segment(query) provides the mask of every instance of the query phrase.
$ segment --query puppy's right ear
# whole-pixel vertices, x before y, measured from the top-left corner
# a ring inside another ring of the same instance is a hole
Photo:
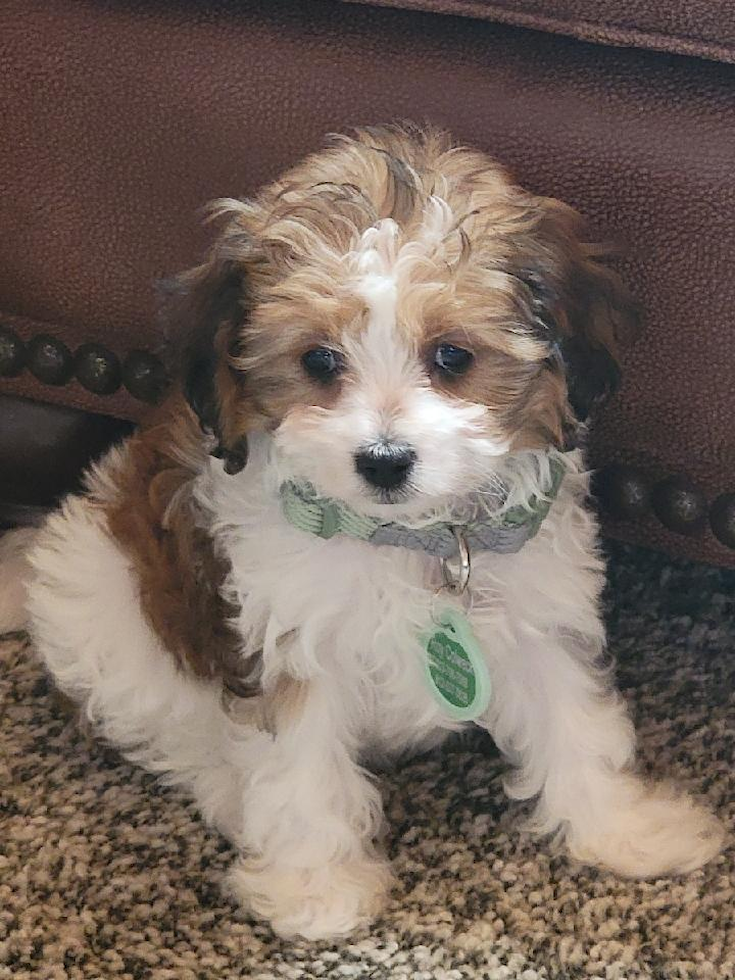
[[[176,312],[177,330],[174,340],[180,347],[179,363],[184,396],[199,420],[202,430],[213,435],[216,441],[212,454],[222,458],[226,472],[235,473],[241,471],[247,460],[247,423],[244,394],[242,390],[243,378],[231,365],[231,358],[239,354],[240,334],[247,312],[245,266],[231,258],[222,257],[215,250],[206,263],[180,276],[176,288]]]

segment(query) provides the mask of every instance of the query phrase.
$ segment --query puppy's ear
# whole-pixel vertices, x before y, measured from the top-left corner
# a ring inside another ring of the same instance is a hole
[[[550,352],[548,362],[551,368],[562,369],[566,378],[571,418],[565,424],[567,449],[576,444],[577,431],[597,407],[617,391],[621,380],[618,351],[633,339],[637,332],[638,310],[618,275],[598,261],[600,250],[582,243],[582,219],[572,209],[555,201],[544,201],[540,219],[534,237],[534,245],[517,276],[525,283],[535,332],[549,342]]]
[[[182,275],[177,282],[176,310],[175,317],[178,324],[176,339],[181,351],[179,361],[183,392],[187,402],[198,417],[202,430],[213,435],[216,441],[212,454],[222,458],[226,472],[235,473],[243,469],[247,460],[247,423],[241,373],[235,371],[231,365],[231,358],[237,355],[241,329],[247,314],[246,272],[244,266],[231,258],[222,257],[215,251],[204,264]]]

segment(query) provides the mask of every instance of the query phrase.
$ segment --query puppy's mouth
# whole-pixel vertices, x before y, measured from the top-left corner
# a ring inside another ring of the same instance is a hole
[[[398,488],[388,489],[371,489],[370,498],[372,501],[383,506],[393,506],[405,504],[415,499],[419,494],[419,489],[414,485],[409,483]]]

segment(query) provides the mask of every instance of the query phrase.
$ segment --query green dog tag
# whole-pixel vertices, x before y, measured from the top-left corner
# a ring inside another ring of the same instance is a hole
[[[464,721],[477,719],[487,708],[491,694],[491,681],[482,651],[466,618],[456,609],[447,606],[438,616],[438,624],[433,631],[422,638],[426,653],[426,675],[432,694],[445,711],[455,720]]]

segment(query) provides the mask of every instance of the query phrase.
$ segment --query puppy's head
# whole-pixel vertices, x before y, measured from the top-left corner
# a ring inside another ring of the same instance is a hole
[[[534,196],[515,186],[492,160],[477,151],[453,147],[445,135],[384,128],[341,137],[248,202],[220,201],[216,211],[228,221],[206,264],[188,275],[190,338],[184,392],[205,428],[213,433],[230,472],[244,466],[248,431],[271,430],[285,474],[311,481],[321,493],[346,500],[362,511],[383,512],[390,506],[423,510],[487,485],[504,454],[525,449],[569,448],[594,406],[612,393],[619,380],[615,346],[632,313],[616,276],[602,267],[580,242],[578,215],[558,202]]]

